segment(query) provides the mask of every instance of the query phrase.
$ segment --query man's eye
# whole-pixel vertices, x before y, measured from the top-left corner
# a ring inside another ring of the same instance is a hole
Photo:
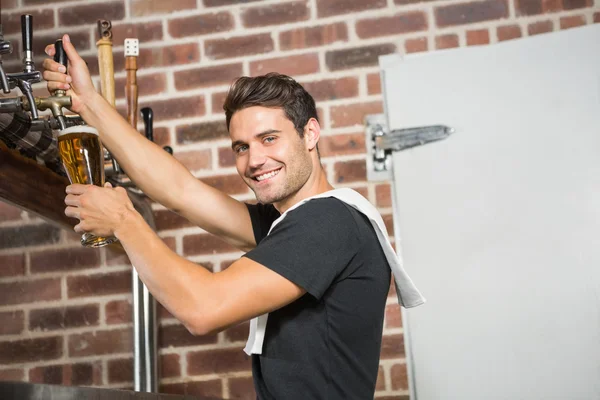
[[[235,152],[235,153],[239,153],[238,154],[243,152],[247,150],[248,148],[248,146],[247,145],[244,145],[236,147]]]
[[[267,136],[269,137],[265,137],[264,141],[268,143],[270,143],[274,141],[275,141],[276,137],[272,136]]]

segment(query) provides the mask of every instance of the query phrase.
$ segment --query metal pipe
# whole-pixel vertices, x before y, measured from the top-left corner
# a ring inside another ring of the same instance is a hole
[[[146,287],[139,278],[137,271],[133,268],[132,276],[133,306],[134,348],[134,390],[142,392],[158,392],[157,344],[156,315],[156,302]],[[133,203],[136,209],[153,230],[156,229],[152,210],[147,200],[129,191],[129,196]]]
[[[156,309],[156,302],[146,286],[143,285],[142,290],[142,294],[144,301],[144,355],[145,365],[144,374],[146,385],[145,392],[158,392],[158,371],[157,348]]]
[[[134,265],[132,271],[133,316],[133,337],[134,347],[133,351],[134,355],[134,391],[144,391],[143,384],[143,376],[144,336],[142,332],[145,328],[143,322],[144,315],[143,310],[143,305],[142,284]]]
[[[145,285],[143,284],[134,268],[132,276],[133,281],[134,305],[134,390],[145,392],[154,392],[158,390],[156,331],[156,306],[155,301]],[[127,105],[128,122],[137,130],[138,99],[137,72],[137,58],[139,54],[138,39],[125,39],[125,53],[127,76],[125,90]],[[146,221],[155,229],[153,215],[150,211],[145,217]],[[150,124],[149,130],[153,129]]]
[[[0,98],[0,113],[15,113],[23,110],[22,106],[22,102],[20,97],[15,97],[11,98]]]

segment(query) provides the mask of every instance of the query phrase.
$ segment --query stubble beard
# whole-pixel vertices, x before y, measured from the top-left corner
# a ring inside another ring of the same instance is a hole
[[[270,190],[257,190],[251,186],[250,187],[253,191],[258,202],[262,204],[271,204],[281,202],[296,194],[305,184],[308,180],[312,171],[310,157],[307,157],[302,160],[287,168],[287,166],[283,166],[279,173],[285,172],[285,180],[277,185],[277,187],[267,188]],[[276,175],[275,179],[282,178],[277,176]]]

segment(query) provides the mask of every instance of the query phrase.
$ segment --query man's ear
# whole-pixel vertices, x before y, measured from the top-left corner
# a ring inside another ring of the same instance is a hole
[[[320,125],[318,121],[314,118],[310,118],[305,127],[304,132],[304,139],[306,146],[309,151],[316,149],[318,143],[320,138]]]

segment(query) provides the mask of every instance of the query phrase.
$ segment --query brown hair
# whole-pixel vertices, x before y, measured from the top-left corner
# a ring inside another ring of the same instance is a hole
[[[231,86],[224,103],[223,108],[225,112],[227,129],[229,130],[231,119],[234,113],[248,107],[259,106],[270,108],[281,108],[289,120],[293,122],[296,130],[302,139],[304,128],[310,118],[318,119],[315,102],[311,95],[297,82],[289,76],[273,72],[262,76],[250,77],[245,76],[237,79]]]

